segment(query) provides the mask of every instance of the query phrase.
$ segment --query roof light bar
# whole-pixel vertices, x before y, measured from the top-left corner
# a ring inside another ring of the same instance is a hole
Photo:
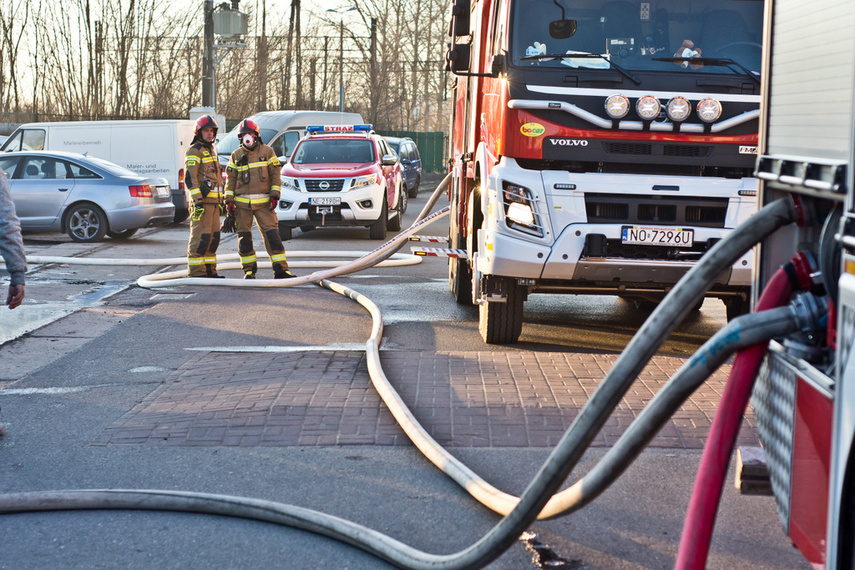
[[[348,132],[370,132],[374,127],[370,124],[364,124],[362,125],[312,125],[306,127],[306,131],[313,134],[318,133],[332,133],[337,132],[341,133]]]

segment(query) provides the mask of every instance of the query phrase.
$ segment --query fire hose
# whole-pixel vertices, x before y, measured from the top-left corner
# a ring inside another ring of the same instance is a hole
[[[187,510],[267,520],[323,534],[358,547],[403,568],[476,568],[498,557],[534,519],[556,517],[581,507],[606,488],[641,451],[639,443],[650,440],[673,411],[727,356],[740,349],[800,327],[805,319],[789,313],[751,315],[735,320],[711,339],[665,386],[619,442],[588,476],[558,495],[554,495],[611,412],[658,347],[706,291],[716,276],[756,243],[795,218],[791,203],[783,199],[767,206],[717,244],[678,283],[635,336],[519,499],[495,490],[430,439],[401,401],[390,385],[378,389],[398,421],[420,450],[481,502],[505,516],[495,527],[471,547],[452,555],[436,555],[420,552],[395,540],[355,524],[317,512],[271,502],[203,494],[160,491],[112,490],[37,492],[0,496],[0,513],[81,508],[127,508],[165,510]],[[379,369],[379,337],[382,332],[382,319],[375,305],[355,291],[330,282],[316,273],[305,278],[359,301],[371,311],[374,323],[367,350],[370,370]],[[396,245],[375,249],[372,261],[389,255]],[[140,282],[149,286],[165,286],[167,277]],[[368,267],[369,261],[357,260],[346,271]],[[221,286],[235,280],[209,280]],[[207,279],[192,279],[195,286]]]

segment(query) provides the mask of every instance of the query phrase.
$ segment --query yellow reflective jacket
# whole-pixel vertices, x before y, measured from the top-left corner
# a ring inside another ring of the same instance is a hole
[[[224,200],[253,205],[268,204],[271,197],[278,199],[280,195],[280,180],[281,164],[273,149],[265,144],[259,143],[254,150],[248,150],[241,145],[232,153],[226,169],[227,174]]]
[[[190,196],[190,200],[193,204],[212,203],[220,203],[222,199],[222,171],[218,161],[216,151],[213,146],[200,142],[195,142],[188,149],[185,156],[185,186]],[[203,197],[203,193],[201,189],[203,179],[207,180],[210,189],[207,195]]]

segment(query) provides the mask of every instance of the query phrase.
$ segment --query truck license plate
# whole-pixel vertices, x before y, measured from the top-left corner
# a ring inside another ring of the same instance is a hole
[[[320,206],[327,205],[341,205],[341,197],[312,197],[308,199],[310,205],[316,205]]]
[[[688,229],[661,227],[625,226],[622,229],[622,243],[627,244],[653,245],[677,247],[687,247],[692,245],[693,241],[693,230]]]

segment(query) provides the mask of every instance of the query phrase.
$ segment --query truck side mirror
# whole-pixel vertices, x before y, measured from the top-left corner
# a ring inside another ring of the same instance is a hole
[[[498,77],[505,69],[505,54],[497,54],[493,56],[491,66],[491,75],[494,77]]]
[[[470,57],[471,53],[469,44],[449,44],[449,48],[446,55],[446,60],[450,69],[454,72],[464,72],[469,70],[470,64]]]
[[[452,5],[450,26],[449,31],[449,36],[456,37],[465,36],[470,34],[470,0],[454,0]]]

